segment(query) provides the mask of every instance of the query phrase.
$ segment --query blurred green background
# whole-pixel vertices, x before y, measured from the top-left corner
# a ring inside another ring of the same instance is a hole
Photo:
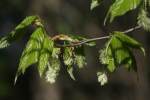
[[[146,50],[146,54],[145,58],[140,52],[135,51],[135,55],[137,59],[138,69],[138,73],[133,72],[129,72],[122,67],[117,71],[109,76],[109,80],[108,84],[102,87],[100,85],[97,81],[96,73],[102,66],[98,60],[98,50],[104,46],[102,45],[106,42],[105,40],[97,41],[98,46],[90,48],[85,46],[85,52],[88,64],[85,68],[80,71],[75,71],[76,81],[71,80],[68,74],[63,71],[61,71],[56,83],[52,85],[39,78],[39,76],[37,72],[36,65],[34,65],[28,69],[24,75],[20,77],[15,86],[14,87],[14,82],[15,74],[17,70],[20,56],[23,49],[33,29],[32,30],[32,26],[27,32],[23,40],[21,40],[8,48],[0,50],[0,100],[149,100],[150,96],[149,94],[150,92],[150,66],[150,34],[141,29],[128,34],[134,37],[143,43]],[[113,23],[103,27],[103,21],[109,7],[112,1],[110,0],[103,0],[102,4],[98,7],[92,11],[90,11],[90,0],[0,0],[0,35],[2,36],[7,34],[24,18],[29,15],[39,15],[44,21],[45,26],[49,33],[49,35],[53,35],[61,33],[79,34],[84,35],[90,38],[95,37],[105,36],[110,32],[116,30],[122,31],[127,29],[136,25],[136,21],[137,11],[130,12],[125,15],[116,19]],[[139,79],[136,79],[138,75]]]

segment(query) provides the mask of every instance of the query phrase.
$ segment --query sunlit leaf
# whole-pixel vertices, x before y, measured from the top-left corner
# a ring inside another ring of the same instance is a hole
[[[28,16],[30,17],[26,17],[17,27],[6,36],[0,39],[0,48],[4,48],[9,46],[9,45],[22,37],[25,33],[24,34],[25,29],[31,25],[37,18],[36,16]]]
[[[110,6],[112,7],[110,7],[104,22],[105,23],[109,16],[110,18],[110,22],[112,22],[113,21],[115,17],[124,15],[125,14],[129,11],[136,9],[139,5],[141,1],[142,0],[115,0],[115,2]]]
[[[124,45],[131,47],[131,48],[140,49],[143,53],[145,56],[145,50],[142,45],[142,44],[137,41],[133,38],[132,38],[121,32],[116,32],[114,33],[116,37],[124,43]]]
[[[28,67],[33,64],[37,62],[38,62],[39,54],[42,47],[43,40],[44,38],[43,30],[41,27],[37,28],[35,32],[34,31],[30,38],[27,44],[25,49],[24,50],[20,59],[20,62],[18,70],[16,76],[16,80],[17,78],[21,73],[23,74]]]
[[[50,59],[50,55],[52,55],[53,47],[54,43],[53,42],[49,37],[45,37],[44,40],[42,48],[40,52],[39,61],[38,65],[38,69],[41,77],[42,75],[43,77],[43,74],[45,71],[47,67],[48,62]]]
[[[64,48],[63,58],[65,65],[69,65],[69,66],[73,64],[73,48],[69,47],[65,47],[67,48]]]
[[[7,37],[2,37],[0,40],[0,48],[5,48],[9,46],[10,44],[8,37],[6,36]]]
[[[105,49],[104,47],[101,51],[100,49],[100,54],[99,58],[101,63],[107,66],[107,68],[110,72],[114,72],[116,69],[117,68],[123,65],[130,70],[132,70],[137,71],[137,67],[135,58],[132,51],[130,50],[134,49],[138,49],[142,50],[145,55],[145,53],[144,49],[141,44],[132,38],[126,35],[121,32],[114,32],[114,33],[107,43],[106,42]]]
[[[68,47],[64,48],[63,58],[64,62],[67,67],[67,71],[72,79],[75,80],[75,78],[73,74],[73,70],[74,58],[74,54],[73,56],[74,51],[72,50],[75,49],[71,47]]]
[[[150,18],[148,16],[148,12],[146,10],[142,9],[141,10],[139,14],[137,20],[138,18],[138,25],[143,27],[146,31],[150,31]]]
[[[61,53],[60,48],[53,48],[53,51],[51,56],[54,58],[60,59],[59,58],[59,54]]]
[[[115,62],[113,61],[115,61],[113,57],[112,52],[110,47],[108,47],[106,51],[106,48],[105,48],[101,50],[100,49],[100,54],[99,58],[101,63],[105,65],[107,65],[107,69],[111,72],[115,72],[114,71],[116,68]]]
[[[114,72],[117,66],[116,67],[115,60],[112,53],[113,53],[110,45],[111,45],[112,39],[114,38],[112,38],[109,40],[108,41],[105,45],[105,46],[106,47],[99,51],[100,54],[99,59],[101,63],[107,66],[107,68],[110,72]]]
[[[127,68],[131,69],[135,69],[136,68],[136,64],[134,62],[135,58],[134,60],[133,55],[129,48],[130,47],[128,47],[123,43],[125,42],[120,41],[118,38],[114,37],[113,37],[112,41],[110,46],[111,46],[112,55],[114,59],[113,59],[115,63],[115,64],[117,67],[121,65],[126,65]]]

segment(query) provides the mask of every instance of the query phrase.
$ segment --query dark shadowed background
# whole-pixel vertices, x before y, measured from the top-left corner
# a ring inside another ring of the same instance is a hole
[[[71,80],[68,74],[61,71],[56,83],[51,85],[40,79],[35,65],[29,68],[24,75],[20,77],[15,86],[14,87],[14,82],[15,74],[17,70],[20,56],[23,49],[32,31],[32,27],[31,29],[27,30],[27,33],[23,39],[16,43],[5,49],[0,50],[0,100],[149,100],[150,96],[150,46],[150,34],[141,29],[128,34],[134,37],[139,41],[143,43],[146,50],[146,56],[144,57],[141,52],[135,51],[135,55],[137,59],[138,69],[138,73],[133,72],[129,72],[125,69],[121,67],[118,71],[109,76],[109,82],[105,86],[101,87],[97,81],[96,72],[103,66],[99,63],[98,56],[98,50],[104,46],[105,40],[97,41],[98,46],[94,47],[85,47],[85,52],[87,60],[88,65],[83,69],[75,72],[76,81]],[[122,31],[127,29],[136,25],[136,21],[137,11],[130,12],[123,16],[116,19],[113,23],[103,27],[103,21],[110,4],[111,4],[111,0],[103,0],[103,4],[92,11],[90,11],[90,0],[0,0],[0,36],[6,35],[23,19],[29,15],[38,15],[44,20],[46,28],[50,34],[48,35],[53,35],[61,33],[79,34],[87,36],[88,38],[104,36],[109,34],[109,32],[116,30]],[[140,78],[137,81],[137,75]]]

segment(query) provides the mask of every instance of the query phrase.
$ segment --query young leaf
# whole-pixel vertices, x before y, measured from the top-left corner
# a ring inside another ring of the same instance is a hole
[[[74,81],[75,79],[75,78],[73,74],[73,69],[74,59],[73,55],[74,57],[73,52],[74,54],[73,49],[75,48],[67,47],[65,48],[64,49],[63,58],[64,62],[67,67],[67,70],[70,76]]]
[[[101,1],[102,0],[92,0],[91,2],[90,9],[92,10],[98,6],[99,6],[99,5]]]
[[[111,44],[110,43],[113,58],[114,58],[115,65],[118,66],[123,65],[127,65],[125,66],[129,69],[136,69],[136,63],[134,63],[135,61],[134,57],[131,51],[130,51],[129,47],[128,47],[123,43],[125,42],[120,41],[118,38],[114,37],[113,38]]]
[[[36,16],[30,16],[26,17],[20,24],[18,24],[14,31],[13,30],[12,33],[14,32],[14,34],[11,35],[14,36],[16,32],[15,31],[18,31],[24,29],[30,25],[34,23],[32,22],[36,22],[34,21],[38,19],[38,17]]]
[[[5,48],[9,46],[10,44],[10,42],[8,41],[10,41],[8,37],[2,37],[0,40],[0,49],[3,48]]]
[[[51,57],[54,58],[59,59],[60,52],[61,54],[60,48],[53,48],[53,51]]]
[[[41,27],[37,28],[35,32],[34,31],[30,38],[27,44],[25,49],[24,50],[20,59],[20,62],[18,70],[16,76],[16,80],[17,78],[21,73],[23,74],[28,67],[33,64],[37,62],[38,62],[39,54],[42,47],[42,45],[44,37],[43,29]]]
[[[138,25],[143,27],[146,31],[150,31],[150,18],[148,16],[148,12],[146,10],[142,9],[141,10],[139,14],[137,20],[138,18]]]
[[[17,27],[6,36],[0,39],[0,48],[4,48],[9,46],[12,42],[14,42],[22,37],[24,34],[25,29],[33,23],[37,18],[37,16],[28,16],[30,17],[26,17]]]
[[[110,18],[110,22],[112,22],[113,21],[115,17],[124,15],[125,14],[129,11],[133,10],[137,8],[141,1],[142,0],[115,0],[115,1],[111,6],[109,9],[108,13],[107,13],[104,23],[105,24],[109,16]]]
[[[114,38],[111,37],[105,45],[105,46],[106,47],[99,51],[100,54],[99,59],[102,64],[107,65],[107,68],[110,72],[114,72],[116,68],[115,60],[112,53],[113,53],[110,45],[111,45],[112,39]]]
[[[125,44],[123,45],[129,46],[131,48],[140,49],[143,53],[145,56],[145,50],[142,45],[142,44],[137,41],[134,39],[121,32],[114,32],[115,36],[119,39]]]
[[[106,73],[102,72],[97,72],[98,82],[100,82],[101,86],[105,85],[108,81],[108,79]]]
[[[42,49],[41,49],[39,58],[38,69],[41,77],[42,76],[43,76],[44,73],[47,67],[48,62],[50,58],[50,54],[51,56],[52,54],[54,43],[53,42],[50,38],[46,36],[44,39],[43,46],[42,44]]]
[[[65,65],[69,66],[73,64],[73,49],[75,48],[67,47],[65,48],[64,49],[63,58]]]
[[[144,55],[145,53],[144,49],[140,43],[128,36],[120,32],[114,32],[114,33],[110,40],[106,43],[105,48],[100,51],[100,57],[99,57],[102,64],[106,65],[108,70],[111,72],[113,72],[117,69],[116,68],[122,65],[125,65],[126,68],[131,69],[135,71],[136,71],[137,67],[135,58],[131,50],[130,50],[131,48],[135,49],[139,49],[143,51]]]
[[[101,52],[99,52],[100,54],[99,58],[101,63],[105,65],[107,65],[107,69],[111,72],[114,72],[116,68],[115,61],[114,63],[115,59],[113,57],[112,52],[110,47],[108,47],[106,51],[106,48],[105,48],[99,51]]]

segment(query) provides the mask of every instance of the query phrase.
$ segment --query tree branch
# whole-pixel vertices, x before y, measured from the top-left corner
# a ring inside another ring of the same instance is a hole
[[[106,39],[110,38],[110,36],[103,36],[105,37],[100,37],[96,38],[88,39],[74,43],[67,45],[60,45],[58,44],[55,46],[60,47],[72,47],[82,45],[86,43],[99,40]]]
[[[137,25],[139,26],[136,26],[132,28],[128,29],[122,32],[125,33],[129,33],[136,30],[141,28],[141,26]]]
[[[99,40],[106,39],[110,38],[112,36],[110,35],[108,36],[100,37],[89,39],[84,40],[72,43],[73,44],[63,45],[56,44],[56,46],[61,48],[64,47],[72,47],[82,45],[86,43]],[[135,27],[128,29],[122,32],[125,33],[129,33],[136,30],[141,28],[141,26],[135,26]]]

